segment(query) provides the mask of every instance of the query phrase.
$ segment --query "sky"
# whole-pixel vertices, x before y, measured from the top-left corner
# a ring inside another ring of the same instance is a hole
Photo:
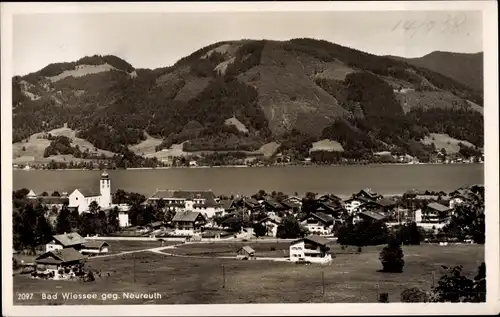
[[[248,39],[288,40],[292,38],[309,37],[325,40],[378,55],[393,55],[405,57],[419,57],[434,51],[446,51],[472,53],[483,51],[482,15],[480,11],[431,11],[327,12],[225,12],[141,13],[57,13],[17,14],[13,16],[13,75],[23,75],[37,71],[51,63],[76,61],[82,57],[97,54],[119,56],[137,68],[153,68],[169,66],[198,49],[218,41]]]

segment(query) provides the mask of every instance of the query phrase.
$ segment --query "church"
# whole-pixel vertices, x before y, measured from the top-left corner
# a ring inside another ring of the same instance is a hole
[[[99,192],[89,190],[75,189],[69,196],[69,208],[76,208],[80,214],[84,212],[88,211],[90,204],[95,201],[102,210],[110,209],[112,206],[111,185],[111,181],[107,172],[106,171],[101,174]]]

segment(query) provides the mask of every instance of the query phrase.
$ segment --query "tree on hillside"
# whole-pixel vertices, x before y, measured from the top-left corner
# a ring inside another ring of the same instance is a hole
[[[60,197],[60,193],[58,191],[54,191],[51,195],[51,196],[56,197]]]
[[[98,205],[96,201],[92,201],[89,205],[88,207],[89,211],[89,213],[94,214],[98,214],[100,210],[100,206]]]
[[[278,226],[277,231],[277,237],[287,239],[292,239],[296,238],[303,237],[307,234],[307,229],[302,226],[296,218],[290,216],[283,219],[281,224]]]
[[[33,233],[35,240],[34,242],[35,246],[45,244],[51,240],[53,233],[53,228],[48,222],[43,213],[39,213],[37,216],[37,221],[34,233]]]
[[[71,220],[71,215],[67,205],[64,205],[58,215],[57,214],[55,230],[57,234],[59,234],[68,233],[72,231]]]
[[[421,240],[421,235],[417,225],[415,222],[410,222],[412,223],[407,223],[402,225],[399,230],[399,238],[401,242],[405,245],[419,245]]]
[[[263,236],[265,236],[267,232],[267,230],[266,226],[261,223],[255,223],[253,226],[253,231],[257,238]]]
[[[380,252],[379,258],[382,264],[383,270],[382,268],[382,272],[399,273],[403,272],[403,268],[405,263],[403,257],[404,257],[400,242],[397,238],[390,238],[388,245]]]
[[[26,198],[26,197],[30,191],[30,190],[26,188],[24,188],[14,191],[13,192],[13,199],[22,199]]]
[[[459,240],[463,240],[467,238],[472,238],[476,243],[483,244],[485,243],[485,216],[484,211],[485,209],[484,200],[478,197],[472,201],[463,203],[455,207],[449,223],[443,227],[442,232],[448,236],[458,238]]]
[[[432,289],[432,293],[433,301],[438,302],[450,302],[454,303],[463,302],[471,302],[474,298],[474,281],[462,275],[463,265],[452,267],[442,266],[447,272],[439,279],[437,286]]]

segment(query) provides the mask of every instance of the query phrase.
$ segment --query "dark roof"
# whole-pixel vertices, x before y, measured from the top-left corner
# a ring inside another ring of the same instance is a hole
[[[369,189],[363,189],[356,195],[359,195],[363,193],[364,193],[371,197],[376,197],[380,196],[378,194],[374,192]]]
[[[249,246],[244,246],[238,250],[238,252],[242,250],[242,249],[248,253],[251,254],[255,253],[255,250]]]
[[[179,221],[183,221],[194,222],[201,213],[200,212],[184,211],[179,211],[178,213],[177,211],[172,220],[174,222]]]
[[[53,239],[57,242],[65,247],[71,247],[69,246],[79,245],[84,243],[87,242],[86,240],[77,233],[76,232],[72,232],[72,233],[56,235],[53,236]]]
[[[258,202],[256,199],[250,197],[248,198],[244,198],[244,202],[249,204],[252,205],[260,206],[259,200]]]
[[[264,222],[269,221],[277,223],[275,224],[280,224],[282,222],[282,218],[281,218],[278,216],[274,215],[270,215],[265,218],[259,221],[260,222]]]
[[[363,197],[356,197],[354,198],[347,199],[343,202],[347,202],[351,201],[356,200],[367,203],[368,202],[373,202],[373,200]]]
[[[69,203],[69,199],[67,197],[49,196],[42,196],[37,198],[44,204],[60,204]]]
[[[53,264],[69,262],[78,261],[85,259],[85,257],[79,252],[73,248],[65,248],[63,249],[53,250],[45,253],[36,258],[35,261],[36,263],[45,264]]]
[[[380,205],[385,207],[394,206],[396,205],[396,202],[392,200],[384,198],[382,198],[376,201],[376,203]]]
[[[276,208],[284,208],[286,207],[275,199],[270,197],[265,199],[265,203],[269,204],[271,207]]]
[[[307,241],[312,242],[319,245],[325,246],[331,242],[325,238],[321,236],[315,235],[311,235],[294,241],[290,244],[294,244],[300,241]]]
[[[322,207],[323,206],[328,209],[335,210],[341,207],[341,205],[340,204],[333,201],[322,201],[319,203]]]
[[[434,202],[430,203],[426,206],[428,207],[435,210],[440,211],[446,211],[450,210],[450,208],[441,204]]]
[[[215,201],[216,197],[212,191],[207,191],[175,190],[158,190],[149,198],[164,199],[185,199],[183,200],[191,199],[189,200],[198,199],[203,199],[207,200]]]
[[[96,240],[90,240],[92,241],[85,242],[83,245],[84,248],[91,249],[99,249],[103,246],[105,245],[109,246],[108,242]]]
[[[233,205],[233,200],[228,200],[228,199],[226,200],[221,200],[220,202],[220,206],[224,209],[226,210],[231,208],[232,203]]]
[[[150,223],[149,222],[148,226],[155,227],[157,227],[163,225],[163,222],[161,221],[158,221]]]
[[[331,216],[325,213],[321,212],[313,212],[315,213],[311,213],[304,218],[304,220],[308,218],[313,217],[325,223],[332,223],[334,220],[335,219]]]
[[[101,196],[100,191],[95,189],[78,189],[79,192],[85,197],[90,197]]]
[[[386,218],[385,216],[379,213],[371,211],[362,211],[364,212],[360,212],[359,215],[363,215],[374,219],[377,220],[382,220]]]
[[[289,198],[282,200],[281,203],[289,208],[298,208],[300,207],[300,203],[295,201],[295,199],[292,199]]]

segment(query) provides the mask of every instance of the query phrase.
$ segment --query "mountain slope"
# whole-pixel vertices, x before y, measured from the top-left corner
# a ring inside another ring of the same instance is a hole
[[[255,151],[265,144],[276,141],[281,144],[280,151],[307,154],[313,143],[323,139],[339,142],[347,156],[378,150],[396,149],[412,153],[430,151],[419,141],[431,133],[441,133],[482,147],[482,94],[446,76],[393,58],[376,56],[324,41],[311,39],[294,39],[289,41],[245,40],[214,43],[183,58],[171,67],[153,69],[137,69],[115,56],[99,56],[85,57],[76,62],[52,64],[35,73],[13,79],[13,138],[16,143],[34,134],[66,125],[76,131],[76,137],[89,141],[96,148],[117,153],[126,147],[133,148],[150,137],[163,140],[154,150],[182,143],[183,151]]]
[[[469,87],[478,91],[483,91],[483,52],[473,54],[446,52],[436,51],[422,57],[416,58],[404,59],[411,64],[420,67],[424,67],[453,79]]]

